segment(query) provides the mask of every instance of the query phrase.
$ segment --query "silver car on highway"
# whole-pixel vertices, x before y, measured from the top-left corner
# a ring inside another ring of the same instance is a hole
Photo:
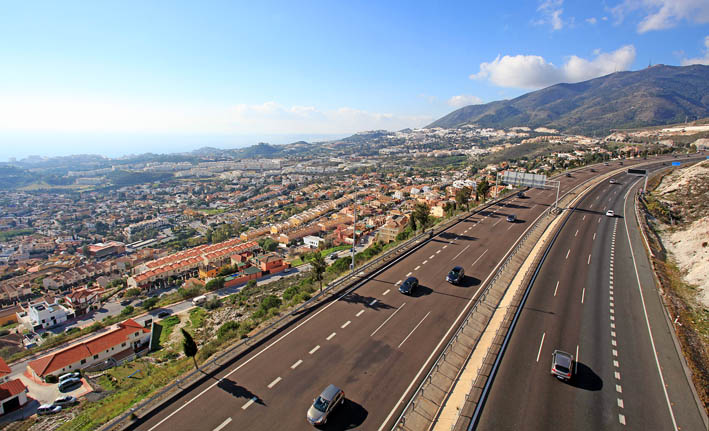
[[[344,403],[345,395],[343,390],[332,384],[330,384],[314,401],[307,413],[307,420],[312,425],[325,425],[328,416],[337,405]]]

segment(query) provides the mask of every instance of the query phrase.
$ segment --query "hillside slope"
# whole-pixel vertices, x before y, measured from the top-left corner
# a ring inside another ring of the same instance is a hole
[[[619,72],[575,84],[559,84],[526,94],[511,100],[497,101],[481,105],[470,105],[454,111],[426,127],[454,128],[466,124],[475,124],[483,127],[504,128],[516,126],[545,127],[555,128],[568,133],[605,133],[612,129],[632,128],[683,122],[688,118],[693,119],[709,117],[709,66],[697,65],[681,67],[658,65],[637,71]]]

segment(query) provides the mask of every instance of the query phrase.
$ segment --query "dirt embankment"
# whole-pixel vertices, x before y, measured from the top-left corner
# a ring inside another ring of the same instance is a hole
[[[684,169],[674,170],[666,175],[654,178],[648,184],[649,193],[641,202],[646,211],[646,225],[654,266],[661,284],[661,292],[666,306],[675,324],[675,330],[693,375],[694,384],[707,412],[709,412],[709,160]]]

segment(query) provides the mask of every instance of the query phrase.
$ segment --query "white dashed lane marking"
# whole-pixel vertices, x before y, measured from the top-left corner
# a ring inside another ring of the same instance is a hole
[[[242,410],[246,410],[249,407],[256,401],[256,397],[253,397],[242,406]]]
[[[387,295],[390,291],[390,289],[387,289],[384,293],[383,291],[383,296]]]
[[[297,368],[297,367],[303,363],[303,360],[300,360],[296,361],[293,365],[292,364],[290,368],[293,369]]]
[[[232,418],[230,417],[228,418],[213,430],[214,431],[219,431],[221,430],[232,421]]]
[[[315,353],[316,351],[320,349],[320,345],[316,345],[314,348],[309,351],[309,355],[310,353],[311,355]]]
[[[272,381],[267,387],[270,389],[272,388],[282,380],[282,378],[280,377],[278,377]]]
[[[349,321],[345,322],[342,326],[341,324],[341,329],[343,329],[347,327],[351,322],[352,321]]]
[[[336,335],[336,333],[334,332],[330,334],[326,339],[328,341],[335,337]]]

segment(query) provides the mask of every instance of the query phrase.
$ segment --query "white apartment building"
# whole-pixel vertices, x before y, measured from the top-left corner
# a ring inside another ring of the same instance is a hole
[[[70,311],[55,301],[54,303],[50,304],[44,301],[32,304],[30,304],[24,316],[17,316],[31,329],[36,330],[49,328],[60,324],[66,321],[71,313]]]

